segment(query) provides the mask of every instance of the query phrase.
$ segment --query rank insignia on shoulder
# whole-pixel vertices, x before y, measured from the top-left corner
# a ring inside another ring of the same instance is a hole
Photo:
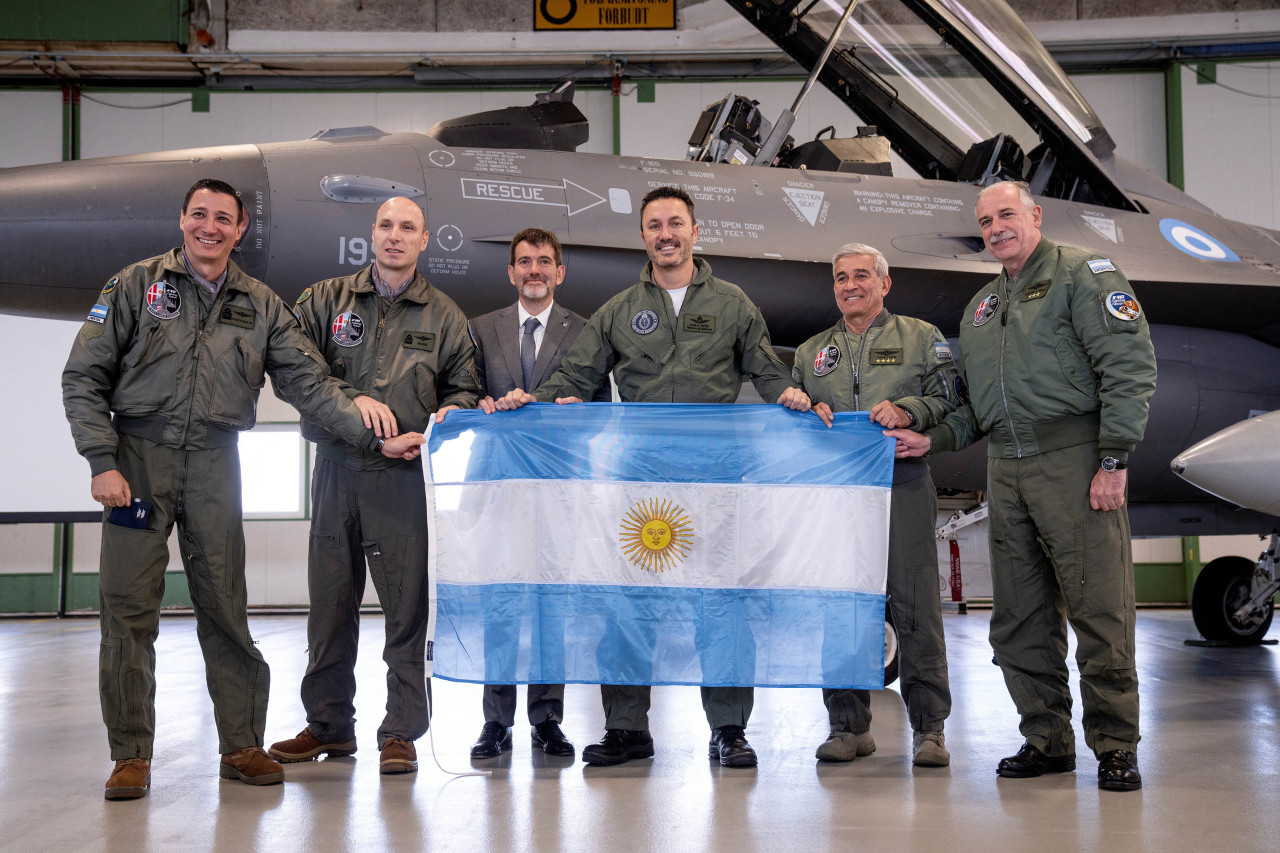
[[[841,356],[840,350],[836,345],[832,344],[822,349],[816,356],[813,367],[813,372],[815,376],[824,376],[832,372],[839,363]]]
[[[1113,291],[1105,297],[1104,302],[1107,312],[1118,319],[1125,321],[1136,321],[1141,315],[1141,309],[1139,304],[1133,296],[1127,293],[1119,291]]]
[[[102,290],[102,296],[108,295],[114,291],[117,288],[119,281],[118,275],[109,280]]]
[[[1116,271],[1116,268],[1109,259],[1097,259],[1088,261],[1088,266],[1095,275],[1110,271]]]
[[[429,352],[433,351],[436,339],[436,333],[418,332],[411,331],[406,333],[402,341],[402,347]]]
[[[631,320],[631,327],[636,334],[644,335],[648,335],[657,329],[659,321],[656,313],[649,309],[645,309],[636,313]]]
[[[949,344],[945,342],[935,342],[933,346],[935,358],[941,361],[953,361],[953,356]]]
[[[100,324],[104,324],[109,310],[108,306],[101,304],[95,304],[85,320],[90,321]]]
[[[1000,303],[999,294],[991,293],[980,304],[976,310],[972,323],[974,327],[979,327],[987,323],[995,313]]]

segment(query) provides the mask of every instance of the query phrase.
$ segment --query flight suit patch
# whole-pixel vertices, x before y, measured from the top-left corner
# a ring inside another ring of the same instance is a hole
[[[1021,299],[1022,302],[1027,302],[1045,297],[1050,287],[1051,283],[1050,279],[1045,281],[1037,282],[1027,287]]]
[[[219,317],[220,323],[234,326],[249,330],[253,329],[256,321],[256,313],[255,309],[234,305],[224,305]]]
[[[1119,291],[1110,292],[1105,298],[1104,303],[1109,314],[1118,319],[1125,321],[1136,321],[1141,315],[1141,309],[1139,304],[1133,296],[1127,293]]]
[[[901,365],[903,362],[903,350],[900,348],[873,348],[870,353],[868,362],[872,365]]]
[[[434,350],[436,339],[436,333],[416,332],[411,331],[406,333],[402,341],[402,348],[419,350],[429,352]]]
[[[631,327],[636,334],[644,335],[648,335],[657,329],[659,323],[657,314],[653,311],[649,309],[645,309],[636,313],[631,320]]]
[[[1088,266],[1095,275],[1110,271],[1116,271],[1116,268],[1109,259],[1088,260]]]
[[[976,310],[972,323],[973,327],[979,327],[988,322],[995,313],[1000,302],[998,294],[992,293],[985,298]]]
[[[362,342],[365,328],[364,321],[354,312],[344,312],[333,319],[331,326],[332,339],[340,346],[347,347],[353,347],[358,345]]]
[[[86,319],[87,321],[91,321],[100,324],[104,324],[108,315],[108,306],[99,303],[94,305]]]
[[[117,288],[119,281],[118,276],[111,278],[107,283],[102,290],[102,295],[105,296],[111,293]]]
[[[295,301],[295,305],[301,304],[309,299],[313,294],[313,290],[311,287],[307,287],[299,296]]]
[[[933,346],[935,358],[941,361],[953,361],[953,356],[949,344],[945,342],[935,342]]]
[[[815,359],[813,367],[813,371],[814,375],[819,377],[827,375],[833,371],[839,363],[841,356],[840,350],[836,345],[832,344],[820,350]]]
[[[160,319],[168,320],[179,316],[181,308],[181,296],[177,288],[172,284],[162,279],[151,284],[146,291],[146,308],[149,313]]]
[[[684,331],[700,333],[714,333],[716,325],[716,317],[713,315],[691,314],[684,314],[681,316]]]

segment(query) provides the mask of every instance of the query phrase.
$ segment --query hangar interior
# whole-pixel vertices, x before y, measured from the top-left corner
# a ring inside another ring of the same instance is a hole
[[[949,742],[960,766],[934,778],[915,771],[894,734],[907,725],[892,690],[874,699],[881,753],[850,768],[812,768],[812,742],[824,723],[818,699],[765,690],[756,712],[762,751],[774,754],[750,777],[701,768],[701,714],[689,688],[655,691],[655,726],[671,749],[656,764],[600,775],[517,755],[487,779],[451,779],[425,760],[417,785],[384,786],[358,761],[328,761],[292,770],[285,793],[219,788],[212,770],[209,709],[189,620],[165,620],[160,648],[161,713],[170,717],[158,742],[174,757],[147,819],[96,799],[106,763],[92,689],[96,626],[92,621],[4,621],[0,709],[20,736],[0,750],[19,766],[38,766],[29,784],[5,779],[6,823],[21,829],[33,849],[62,849],[74,838],[52,815],[69,801],[90,838],[74,836],[86,848],[224,845],[311,847],[621,849],[838,848],[867,840],[873,849],[1011,849],[1188,848],[1216,842],[1261,851],[1280,829],[1274,709],[1280,706],[1275,649],[1195,650],[1180,644],[1195,631],[1185,610],[1144,613],[1138,629],[1144,678],[1144,765],[1153,789],[1123,803],[1096,795],[1083,746],[1080,776],[996,785],[990,768],[1017,744],[1016,719],[989,655],[982,612],[946,618],[956,705]],[[777,116],[791,103],[804,77],[800,68],[717,0],[680,1],[675,30],[639,32],[532,33],[533,4],[487,0],[294,0],[266,5],[240,0],[119,0],[112,4],[18,0],[0,11],[0,168],[176,148],[303,139],[323,129],[368,125],[387,131],[423,132],[444,118],[521,104],[566,76],[578,81],[575,102],[590,120],[591,136],[579,151],[679,159],[700,110],[731,92],[757,100],[766,116]],[[1228,218],[1280,229],[1280,16],[1269,0],[1144,0],[1140,3],[1012,1],[1104,121],[1122,154]],[[63,599],[70,613],[96,610],[99,532],[85,474],[65,427],[58,377],[79,323],[0,314],[19,391],[0,423],[7,490],[0,529],[0,614],[50,613]],[[261,608],[305,608],[309,453],[297,434],[298,413],[266,391],[255,430],[268,457],[292,464],[273,501],[246,518],[249,604]],[[1252,535],[1134,541],[1140,601],[1186,603],[1197,566],[1229,553],[1254,558],[1261,546]],[[269,739],[299,719],[300,619],[262,615],[252,623],[275,670]],[[479,687],[441,683],[438,750],[450,771],[466,764],[464,743],[478,723]],[[834,122],[837,136],[854,136],[861,121],[819,86],[798,116],[791,135],[806,141]],[[602,719],[592,686],[570,687],[571,735],[580,747],[595,739]],[[381,700],[376,615],[367,622],[360,681],[369,720]],[[188,602],[174,537],[166,603]],[[36,749],[63,749],[59,730],[76,757],[57,755],[73,784]],[[22,521],[39,513],[79,513],[77,522]],[[894,175],[912,174],[895,156]],[[57,11],[68,24],[48,31]]]

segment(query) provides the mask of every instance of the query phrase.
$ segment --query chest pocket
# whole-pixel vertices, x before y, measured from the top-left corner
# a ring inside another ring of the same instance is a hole
[[[265,383],[264,362],[254,346],[238,334],[221,352],[213,356],[215,365],[209,411],[209,421],[241,430],[251,428],[256,420],[256,404],[258,393]]]
[[[161,410],[171,401],[176,389],[179,358],[178,350],[160,323],[151,323],[122,361],[121,369],[111,401],[111,409],[121,414],[132,415],[146,414]]]
[[[388,388],[385,402],[392,410],[396,417],[400,432],[413,430],[419,431],[425,428],[428,416],[437,408],[437,393],[436,372],[433,366],[420,361]]]

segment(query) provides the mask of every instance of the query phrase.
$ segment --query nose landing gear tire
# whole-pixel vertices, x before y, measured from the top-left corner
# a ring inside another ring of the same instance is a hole
[[[1275,611],[1270,603],[1259,613],[1251,613],[1243,619],[1236,619],[1235,612],[1250,596],[1255,564],[1242,557],[1230,556],[1215,559],[1203,567],[1194,585],[1192,597],[1192,614],[1197,630],[1208,640],[1228,643],[1234,645],[1255,645],[1261,642],[1271,625]]]

